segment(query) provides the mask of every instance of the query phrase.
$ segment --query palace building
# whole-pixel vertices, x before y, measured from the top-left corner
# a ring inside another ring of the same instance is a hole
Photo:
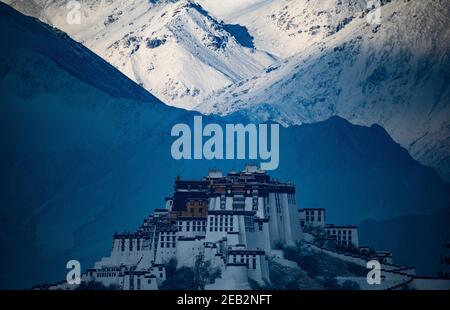
[[[221,171],[213,170],[201,180],[183,180],[179,177],[176,178],[173,196],[166,198],[165,209],[157,209],[147,218],[136,232],[114,233],[111,256],[103,258],[83,275],[82,280],[100,282],[106,286],[113,285],[121,289],[134,290],[142,290],[157,289],[165,279],[165,265],[172,259],[176,259],[178,267],[194,267],[198,258],[211,262],[211,267],[220,268],[220,277],[215,282],[208,285],[207,289],[250,289],[249,281],[252,280],[261,285],[270,283],[268,264],[269,252],[279,244],[295,246],[302,238],[302,230],[299,224],[298,210],[295,200],[295,187],[291,184],[278,182],[255,166],[246,166],[242,172],[232,171],[225,175]]]
[[[230,171],[226,175],[217,170],[210,171],[208,175],[200,180],[186,180],[176,177],[173,195],[165,199],[165,208],[155,209],[134,232],[113,233],[111,254],[98,261],[81,275],[81,284],[100,283],[109,288],[125,290],[158,290],[166,280],[166,266],[192,268],[196,279],[202,278],[201,287],[191,287],[218,290],[249,290],[256,285],[263,287],[271,284],[269,272],[269,259],[290,268],[297,263],[285,259],[280,247],[294,247],[301,243],[344,261],[358,264],[365,268],[368,260],[377,259],[384,269],[386,285],[379,287],[385,289],[398,286],[402,281],[418,288],[427,287],[441,287],[448,289],[450,281],[445,279],[429,280],[416,277],[414,268],[393,265],[391,251],[375,251],[368,247],[359,247],[358,227],[351,225],[326,224],[325,209],[317,208],[297,209],[294,184],[280,182],[255,166],[246,166],[242,172]],[[75,290],[78,285],[69,285],[67,281],[52,285],[46,285],[44,289],[57,290]],[[324,240],[329,244],[340,245],[336,251],[319,245]],[[448,255],[442,255],[442,262],[448,265]],[[344,246],[360,252],[345,252]],[[360,284],[366,283],[366,276],[358,280]],[[448,274],[444,272],[441,277],[446,278]],[[450,247],[446,242],[446,250]],[[395,273],[400,269],[402,273]],[[315,245],[312,240],[318,241]]]

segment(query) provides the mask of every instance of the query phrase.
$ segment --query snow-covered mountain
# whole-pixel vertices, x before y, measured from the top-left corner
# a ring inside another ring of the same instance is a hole
[[[188,109],[192,108],[213,91],[254,75],[277,59],[266,52],[261,52],[253,48],[252,39],[243,27],[225,24],[211,16],[201,6],[190,0],[127,0],[83,0],[79,9],[81,16],[80,23],[71,23],[75,9],[67,5],[68,1],[48,0],[6,0],[4,2],[29,15],[36,17],[64,31],[113,65],[131,79],[151,92],[167,104]]]
[[[450,181],[450,56],[450,2],[442,0],[380,0],[381,8],[376,12],[377,1],[370,1],[376,9],[368,8],[367,0],[249,0],[229,1],[207,0],[81,0],[81,24],[70,25],[67,20],[70,9],[65,1],[49,0],[2,0],[25,13],[34,16],[63,30],[76,40],[82,43],[169,105],[197,110],[207,114],[229,115],[237,113],[257,121],[274,120],[286,125],[316,122],[337,114],[357,124],[370,125],[376,123],[382,125],[396,141],[409,150],[410,154],[424,164],[434,167],[445,178]],[[381,23],[368,23],[370,14],[375,18],[378,11]]]
[[[197,0],[203,7],[214,15],[228,23],[244,25],[254,38],[254,43],[257,48],[285,58],[304,51],[307,47],[319,42],[325,38],[334,34],[345,27],[351,20],[360,16],[367,10],[367,0],[250,0],[228,1],[206,0]]]
[[[382,125],[396,141],[409,150],[413,157],[437,169],[446,179],[450,181],[450,2],[438,0],[416,0],[408,1],[398,0],[387,3],[381,7],[381,24],[368,24],[366,14],[357,15],[347,20],[347,24],[337,32],[328,36],[323,32],[318,41],[314,41],[300,52],[278,64],[270,67],[264,72],[243,82],[229,86],[211,95],[197,109],[203,112],[224,115],[238,113],[257,121],[275,120],[286,125],[315,122],[338,114],[354,123],[369,125],[375,123]],[[286,13],[301,3],[312,5],[312,1],[292,1],[286,9]],[[317,18],[323,14],[317,13]]]

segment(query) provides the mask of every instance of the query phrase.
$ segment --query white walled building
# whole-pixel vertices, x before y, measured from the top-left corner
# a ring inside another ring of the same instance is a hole
[[[235,246],[228,250],[227,254],[226,261],[227,266],[239,264],[245,264],[247,270],[247,274],[249,278],[259,283],[264,283],[265,280],[269,279],[268,257],[266,256],[266,252],[262,250],[247,250],[243,245]]]
[[[200,261],[208,262],[212,269],[220,271],[220,277],[215,279],[214,283],[206,284],[206,289],[233,290],[249,290],[252,280],[262,286],[270,284],[269,259],[278,253],[278,260],[283,260],[282,251],[277,250],[279,245],[294,246],[302,239],[303,228],[313,227],[322,229],[309,231],[308,238],[315,232],[317,238],[333,240],[339,245],[359,247],[358,230],[356,226],[326,224],[325,209],[297,209],[295,194],[295,187],[291,184],[279,182],[254,166],[248,166],[241,172],[231,172],[225,175],[219,171],[211,171],[208,176],[200,180],[186,180],[176,179],[173,196],[166,198],[165,209],[156,209],[135,232],[114,233],[110,255],[97,262],[82,275],[82,282],[101,282],[104,286],[127,290],[157,290],[166,279],[166,264],[175,259],[178,268],[184,267],[195,268]],[[378,251],[375,256],[383,263],[392,263],[392,252]],[[49,289],[74,289],[66,283],[59,283]]]
[[[326,224],[325,228],[327,239],[335,240],[338,245],[346,246],[353,245],[354,247],[359,248],[358,230],[357,226],[349,225],[340,225]]]
[[[176,257],[177,239],[178,241],[177,231],[176,227],[172,227],[162,230],[158,235],[158,239],[156,245],[155,263],[160,264],[165,264],[169,262],[171,258]]]
[[[303,230],[306,227],[314,227],[325,228],[326,219],[325,214],[325,209],[321,208],[306,208],[304,209],[300,209],[298,210],[299,214],[300,224]]]
[[[209,288],[222,287],[249,289],[249,279],[263,285],[270,283],[268,258],[272,251],[279,243],[294,246],[300,241],[302,234],[295,198],[295,186],[279,182],[254,166],[248,166],[241,172],[231,172],[226,175],[219,171],[211,171],[208,176],[201,180],[186,180],[176,179],[173,197],[166,198],[165,209],[157,209],[147,218],[136,232],[114,233],[111,254],[95,263],[94,268],[88,269],[84,281],[96,281],[108,286],[113,285],[118,288],[126,290],[142,290],[157,289],[166,278],[164,265],[176,258],[178,268],[183,267],[193,268],[200,257],[221,271],[221,278],[216,279],[216,283],[208,286]]]

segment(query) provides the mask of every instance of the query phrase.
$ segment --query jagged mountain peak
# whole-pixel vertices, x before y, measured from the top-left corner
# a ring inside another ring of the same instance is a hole
[[[1,30],[3,37],[10,39],[10,44],[6,44],[2,45],[2,55],[7,56],[10,49],[14,49],[15,57],[23,56],[24,58],[28,58],[28,54],[33,53],[42,55],[49,58],[58,66],[62,68],[75,77],[116,98],[123,98],[155,104],[163,104],[149,93],[134,83],[97,55],[90,51],[80,44],[74,41],[65,33],[44,23],[38,21],[34,18],[30,17],[25,17],[5,4],[0,2],[2,21],[5,28]],[[17,27],[24,27],[24,32],[23,36],[28,38],[28,40],[17,40],[14,36]],[[108,80],[97,78],[104,75],[111,76]],[[18,59],[10,59],[11,62],[18,62]],[[7,62],[4,65],[8,67]]]
[[[252,45],[252,38],[245,28],[237,25],[228,25],[211,15],[197,2],[189,0],[169,1],[150,1],[146,0],[124,1],[113,0],[81,2],[81,24],[68,24],[67,19],[68,9],[64,3],[48,2],[43,6],[41,1],[33,1],[29,4],[17,0],[7,2],[26,13],[34,15],[64,31],[112,64],[131,79],[152,93],[167,104],[190,109],[201,103],[202,99],[213,91],[254,75],[277,60],[271,54],[255,49]]]
[[[383,126],[396,141],[409,150],[413,157],[437,169],[443,177],[449,179],[450,151],[448,144],[450,111],[450,57],[450,17],[450,2],[436,0],[418,1],[386,1],[381,8],[381,24],[369,24],[363,15],[354,19],[338,32],[305,49],[301,52],[269,68],[262,73],[245,81],[217,91],[197,107],[200,111],[222,115],[237,114],[243,115],[255,121],[275,120],[285,125],[316,122],[337,114],[357,124],[371,125],[375,123]]]
[[[390,135],[420,161],[437,169],[445,178],[450,173],[449,126],[449,48],[450,2],[441,0],[384,0],[379,2],[380,23],[369,23],[367,14],[376,10],[378,6],[370,7],[362,0],[256,0],[224,1],[208,0],[184,1],[112,0],[82,2],[82,23],[78,25],[67,25],[67,9],[62,2],[35,0],[31,1],[5,0],[11,5],[35,15],[68,33],[167,104],[212,114],[244,116],[254,121],[274,120],[285,125],[316,122],[337,114],[357,124],[370,125],[376,123],[386,128]]]
[[[211,12],[229,23],[234,23],[246,26],[255,37],[255,46],[262,50],[266,50],[283,58],[287,58],[300,52],[310,45],[318,42],[344,28],[351,20],[365,14],[367,10],[366,0],[341,0],[337,1],[323,0],[316,1],[304,0],[277,0],[273,1],[259,0],[251,0],[237,1],[232,4],[225,4],[212,0],[197,0]]]

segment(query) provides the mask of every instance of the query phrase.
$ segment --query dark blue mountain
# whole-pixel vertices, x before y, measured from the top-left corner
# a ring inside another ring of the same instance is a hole
[[[298,200],[301,207],[325,207],[328,211],[328,220],[344,224],[350,222],[355,223],[364,218],[389,218],[403,214],[426,213],[449,207],[449,184],[441,180],[432,169],[421,165],[410,156],[406,150],[393,141],[383,128],[377,125],[369,127],[356,126],[341,118],[333,117],[326,121],[307,125],[291,127],[282,131],[281,138],[281,155],[280,166],[276,174],[296,182]]]
[[[170,154],[172,126],[177,123],[192,123],[194,113],[167,107],[89,51],[67,37],[32,18],[24,16],[0,3],[0,232],[0,288],[25,288],[41,283],[58,281],[64,278],[66,261],[77,258],[85,269],[110,250],[111,235],[114,231],[135,229],[151,211],[164,206],[164,197],[171,194],[174,179],[178,174],[183,178],[201,178],[212,167],[227,169],[244,167],[245,161],[174,161]],[[355,126],[342,119],[333,118],[321,123],[281,129],[280,168],[270,174],[282,180],[295,182],[297,189],[297,199],[300,207],[327,207],[329,221],[356,223],[368,218],[383,219],[414,213],[427,214],[448,206],[450,201],[449,185],[440,179],[433,170],[418,164],[378,126],[368,127]]]
[[[359,224],[360,241],[364,244],[370,244],[373,248],[393,250],[393,255],[394,263],[417,267],[416,272],[419,275],[426,275],[437,276],[438,272],[446,271],[447,267],[441,264],[441,258],[445,253],[444,244],[450,240],[450,207],[428,215],[421,214],[401,216],[392,219],[384,220],[367,220]]]

